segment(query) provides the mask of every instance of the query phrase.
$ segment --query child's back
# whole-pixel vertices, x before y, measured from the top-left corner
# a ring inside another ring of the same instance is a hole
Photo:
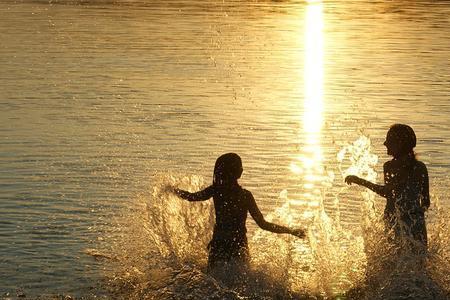
[[[216,162],[214,170],[214,177],[213,184],[201,191],[193,193],[177,189],[172,189],[176,194],[182,198],[191,201],[202,201],[213,197],[215,212],[215,224],[212,239],[208,246],[209,251],[208,264],[208,269],[212,269],[232,261],[238,262],[245,266],[249,263],[249,253],[246,232],[246,225],[247,213],[250,213],[255,222],[263,229],[276,233],[288,233],[300,237],[304,237],[304,231],[300,229],[293,229],[283,226],[267,222],[264,218],[257,205],[252,193],[244,189],[238,184],[238,180],[243,172],[241,158],[236,154],[230,152],[219,157]]]

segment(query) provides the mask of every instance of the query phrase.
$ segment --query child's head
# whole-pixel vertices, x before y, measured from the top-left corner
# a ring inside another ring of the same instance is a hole
[[[222,185],[232,183],[236,181],[240,178],[243,171],[242,163],[241,159],[238,154],[232,153],[227,153],[220,156],[216,161],[214,169],[214,176],[213,183],[215,184]]]
[[[406,155],[414,155],[413,149],[416,145],[416,136],[413,130],[410,126],[403,124],[393,124],[390,128],[387,134],[384,144],[387,148],[387,153],[395,157],[400,157]]]

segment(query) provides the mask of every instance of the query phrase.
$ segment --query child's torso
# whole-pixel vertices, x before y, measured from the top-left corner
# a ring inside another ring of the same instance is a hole
[[[392,186],[392,194],[387,199],[386,212],[391,213],[398,212],[401,214],[410,213],[414,213],[422,211],[421,206],[421,200],[423,184],[420,174],[421,163],[414,159],[410,159],[408,160],[393,160],[387,163],[386,168],[386,184]]]
[[[247,216],[248,207],[245,195],[245,191],[239,186],[234,186],[230,187],[221,187],[215,188],[214,198],[213,196],[215,211],[216,221],[215,230],[236,232],[237,233],[245,233],[246,229],[245,225]]]

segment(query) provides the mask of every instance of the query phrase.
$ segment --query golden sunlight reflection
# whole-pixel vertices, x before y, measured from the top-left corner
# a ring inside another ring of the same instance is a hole
[[[305,143],[302,149],[303,154],[298,157],[296,162],[292,162],[290,168],[293,173],[298,174],[302,174],[310,183],[318,179],[312,170],[320,169],[322,160],[322,152],[320,144],[321,130],[323,118],[322,116],[323,110],[323,58],[324,54],[323,45],[323,8],[320,2],[315,1],[306,7],[305,27],[304,82],[304,102],[303,129],[305,133]]]
[[[309,135],[308,140],[310,145],[318,146],[320,141],[320,132],[322,124],[323,98],[323,27],[322,4],[311,4],[307,6],[306,13],[305,51],[305,63],[304,72],[305,92],[304,105],[305,109],[304,116],[303,125],[305,132]]]
[[[323,38],[323,5],[318,1],[308,1],[305,17],[304,64],[304,95],[303,131],[305,134],[302,141],[301,152],[291,164],[290,169],[293,173],[302,177],[302,181],[301,186],[302,192],[300,196],[303,200],[297,200],[291,199],[290,205],[299,205],[310,208],[314,210],[320,206],[320,191],[317,185],[323,180],[322,152],[321,145],[321,131],[323,119],[323,110],[324,106],[323,102],[324,64],[323,59],[324,55]],[[302,218],[308,218],[313,215],[311,211],[305,210]]]

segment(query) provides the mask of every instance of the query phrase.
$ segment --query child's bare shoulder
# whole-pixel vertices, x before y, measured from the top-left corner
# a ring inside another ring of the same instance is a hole
[[[253,194],[248,190],[244,188],[242,188],[241,191],[241,195],[242,195],[241,197],[247,201],[251,201],[251,199],[254,199]]]
[[[416,163],[416,169],[420,171],[426,172],[427,171],[427,167],[426,167],[425,163],[421,162],[423,161],[416,160],[415,165]]]
[[[253,196],[251,192],[248,190],[244,188],[242,188],[242,193],[247,197],[251,197]]]
[[[388,160],[390,161],[387,161],[383,164],[383,168],[386,170],[392,169],[393,165],[394,167],[395,162],[392,160]]]

